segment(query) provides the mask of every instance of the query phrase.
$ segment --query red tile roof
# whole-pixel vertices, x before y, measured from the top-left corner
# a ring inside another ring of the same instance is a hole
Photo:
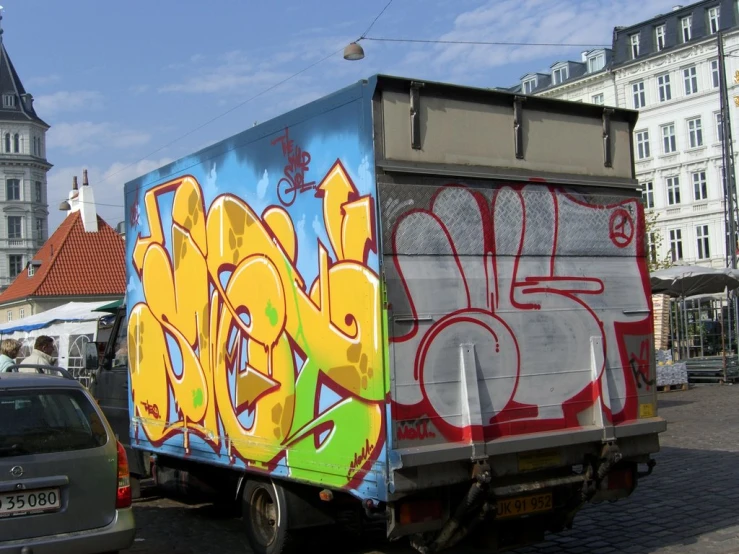
[[[124,295],[126,288],[124,239],[98,215],[98,232],[85,232],[80,212],[76,212],[67,216],[59,227],[36,254],[33,260],[42,264],[36,268],[34,276],[29,277],[27,271],[22,271],[13,282],[0,296],[0,304],[31,297],[46,296],[99,296]]]

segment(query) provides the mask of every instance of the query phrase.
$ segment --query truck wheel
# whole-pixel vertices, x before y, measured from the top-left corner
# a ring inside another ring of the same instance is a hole
[[[246,525],[247,535],[255,554],[280,554],[287,551],[289,540],[289,524],[288,520],[285,494],[280,485],[272,481],[247,480],[242,495],[242,512]]]

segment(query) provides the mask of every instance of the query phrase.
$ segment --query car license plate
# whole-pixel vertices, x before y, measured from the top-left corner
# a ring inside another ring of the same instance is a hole
[[[497,501],[497,507],[496,518],[507,518],[548,511],[552,509],[552,494],[550,493],[536,495],[501,499]]]
[[[59,488],[52,488],[50,489],[44,489],[0,494],[0,518],[27,515],[58,510],[61,506]]]

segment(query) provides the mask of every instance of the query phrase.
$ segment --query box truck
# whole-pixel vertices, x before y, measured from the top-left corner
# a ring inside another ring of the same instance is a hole
[[[404,538],[420,553],[438,552],[475,535],[497,552],[570,527],[583,505],[628,497],[653,467],[665,421],[657,415],[651,300],[640,189],[634,174],[632,133],[638,114],[632,111],[389,76],[375,76],[266,122],[125,184],[128,291],[125,306],[97,377],[96,394],[104,406],[115,396],[133,449],[162,466],[187,471],[240,502],[249,541],[257,554],[281,553],[296,530],[343,521],[347,510],[384,527],[389,540]]]

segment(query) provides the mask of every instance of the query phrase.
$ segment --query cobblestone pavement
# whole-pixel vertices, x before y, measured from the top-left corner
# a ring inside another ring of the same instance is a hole
[[[739,554],[739,386],[714,386],[697,386],[691,390],[659,394],[660,414],[668,420],[668,430],[661,435],[662,450],[656,457],[657,465],[652,476],[643,480],[632,498],[615,503],[587,507],[578,515],[573,530],[551,537],[547,543],[516,550],[512,554],[673,554]],[[136,542],[128,554],[234,554],[249,553],[239,520],[211,505],[197,504],[189,505],[169,499],[147,497],[135,502],[138,531]],[[305,550],[351,554],[398,554],[413,552],[405,546],[368,539],[350,541],[323,531],[316,536],[306,538]]]

